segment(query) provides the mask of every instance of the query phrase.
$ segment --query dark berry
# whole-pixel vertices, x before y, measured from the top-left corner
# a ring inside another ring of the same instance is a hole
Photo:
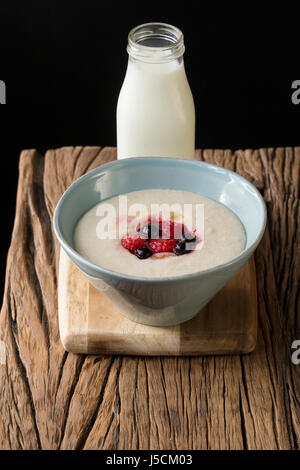
[[[185,249],[187,243],[189,246],[190,249],[192,244],[193,247],[193,245],[196,241],[197,240],[195,235],[191,233],[185,232],[182,236],[178,241],[178,245],[182,247],[182,249]]]
[[[192,251],[192,247],[193,247],[197,239],[195,235],[191,233],[185,232],[182,236],[177,242],[176,246],[174,247],[173,251],[176,255],[180,255],[188,253]]]
[[[186,232],[185,232],[182,237],[182,238],[184,241],[189,243],[197,241],[196,240],[196,235],[192,233]]]
[[[158,223],[148,223],[142,227],[140,231],[140,235],[141,235],[148,239],[158,239],[161,234],[161,232],[160,227]]]
[[[152,256],[152,251],[146,246],[142,246],[144,247],[137,248],[135,251],[135,255],[140,259],[145,259]]]
[[[177,255],[182,255],[190,252],[192,250],[187,250],[184,242],[180,242],[182,243],[177,243],[173,249],[173,252]]]

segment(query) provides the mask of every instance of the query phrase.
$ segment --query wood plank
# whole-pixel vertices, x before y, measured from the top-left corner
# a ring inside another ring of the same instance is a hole
[[[300,422],[299,409],[300,367],[291,363],[291,342],[300,338],[299,321],[299,276],[300,268],[299,231],[299,186],[300,148],[285,148],[236,151],[211,150],[197,151],[197,158],[235,170],[256,185],[264,196],[268,211],[268,226],[264,237],[255,255],[259,312],[258,344],[254,352],[247,356],[153,357],[83,356],[65,352],[60,342],[57,313],[57,283],[59,248],[53,236],[51,218],[58,199],[70,183],[84,172],[116,157],[116,148],[68,147],[50,151],[43,157],[35,151],[24,151],[21,156],[16,215],[11,245],[8,256],[4,298],[0,316],[1,359],[0,364],[0,449],[285,449],[300,449]]]

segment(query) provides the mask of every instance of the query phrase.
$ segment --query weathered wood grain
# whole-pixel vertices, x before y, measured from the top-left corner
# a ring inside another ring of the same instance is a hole
[[[4,298],[0,318],[0,449],[300,449],[300,367],[291,363],[291,341],[300,338],[299,300],[300,244],[299,232],[300,148],[285,148],[235,151],[212,150],[196,151],[197,158],[233,169],[247,178],[262,192],[268,207],[268,226],[263,240],[255,254],[259,311],[258,346],[252,354],[244,356],[194,357],[138,357],[82,356],[65,352],[59,338],[57,312],[57,276],[59,248],[53,236],[51,218],[58,199],[71,182],[85,172],[117,157],[115,148],[78,147],[49,150],[44,158],[35,151],[24,151],[21,156],[16,216],[11,245],[8,256]]]

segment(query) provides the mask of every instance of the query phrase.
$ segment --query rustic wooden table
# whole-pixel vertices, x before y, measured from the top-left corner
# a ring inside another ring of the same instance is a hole
[[[64,351],[59,338],[57,312],[57,272],[59,248],[52,231],[51,218],[59,197],[72,181],[87,171],[116,158],[115,148],[75,147],[48,151],[44,157],[34,150],[24,151],[21,156],[16,216],[11,245],[8,256],[4,299],[0,320],[0,449],[296,449],[300,447],[300,365],[294,365],[291,360],[293,340],[300,339],[299,302],[299,276],[300,254],[299,224],[300,148],[285,148],[236,151],[211,150],[197,151],[197,158],[235,170],[251,181],[263,193],[268,209],[268,225],[263,239],[255,254],[259,308],[258,348],[250,355],[209,357],[122,357],[74,355]]]

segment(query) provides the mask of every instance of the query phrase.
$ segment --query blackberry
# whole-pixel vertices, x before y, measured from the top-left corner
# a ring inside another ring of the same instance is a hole
[[[196,241],[196,237],[195,235],[191,233],[185,232],[182,236],[177,242],[176,246],[174,247],[173,252],[177,255],[182,255],[190,252],[193,250],[189,247],[191,243],[193,245]],[[186,248],[188,244],[189,248]]]
[[[177,255],[182,255],[190,252],[192,250],[187,250],[186,247],[185,243],[177,243],[173,249],[173,253],[175,253]]]
[[[161,229],[159,224],[157,223],[148,223],[142,227],[139,233],[143,236],[148,239],[158,239],[161,235]]]
[[[187,232],[183,234],[181,238],[184,242],[189,242],[187,243],[195,242],[196,240],[196,235],[192,233]]]
[[[145,259],[152,256],[152,252],[147,246],[143,246],[141,247],[136,249],[134,253],[139,259]]]

